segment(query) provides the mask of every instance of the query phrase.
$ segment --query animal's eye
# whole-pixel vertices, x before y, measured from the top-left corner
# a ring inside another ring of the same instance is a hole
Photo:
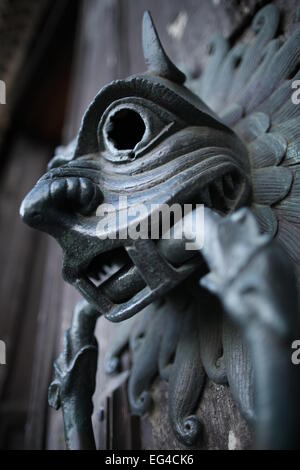
[[[106,137],[113,147],[117,150],[133,150],[139,142],[141,142],[145,133],[146,129],[145,121],[144,120],[137,111],[129,108],[123,108],[118,110],[113,114],[110,117],[105,127]]]
[[[104,113],[98,125],[98,139],[99,149],[107,159],[114,161],[127,161],[132,160],[144,154],[149,148],[157,143],[167,135],[182,127],[183,123],[175,116],[152,102],[139,98],[131,98],[130,101],[127,99],[121,99],[111,104]]]

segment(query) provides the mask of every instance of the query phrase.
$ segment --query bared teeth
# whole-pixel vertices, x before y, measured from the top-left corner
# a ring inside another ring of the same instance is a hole
[[[97,269],[97,271],[94,269],[91,271],[87,273],[88,277],[93,284],[97,287],[107,280],[117,272],[120,270],[120,265],[117,264],[112,261],[107,261]]]
[[[105,274],[111,274],[116,271],[115,270],[112,266],[110,266],[107,264],[106,263],[103,267],[103,270]]]

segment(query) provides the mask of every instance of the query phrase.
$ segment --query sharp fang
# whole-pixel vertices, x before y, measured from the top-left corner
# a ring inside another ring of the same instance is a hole
[[[114,263],[109,264],[111,265],[105,264],[103,267],[103,271],[106,276],[110,276],[116,273],[120,268],[121,267]]]

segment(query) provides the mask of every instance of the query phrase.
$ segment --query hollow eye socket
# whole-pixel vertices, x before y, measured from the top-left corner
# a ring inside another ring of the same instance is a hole
[[[137,111],[130,109],[125,109],[123,108],[111,116],[107,122],[105,131],[108,139],[112,145],[117,150],[133,150],[138,143],[142,140],[146,130],[146,127],[144,121]]]
[[[97,131],[98,147],[102,157],[110,161],[123,163],[130,162],[145,155],[151,146],[162,140],[166,136],[173,132],[175,127],[179,128],[184,124],[177,120],[177,117],[157,104],[143,98],[133,97],[129,97],[113,101],[106,109],[103,113],[99,121]]]

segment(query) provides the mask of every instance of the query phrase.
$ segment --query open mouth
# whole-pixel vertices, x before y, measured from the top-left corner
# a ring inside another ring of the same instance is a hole
[[[102,253],[93,258],[81,274],[80,279],[77,286],[87,300],[95,305],[104,305],[104,298],[109,305],[105,305],[107,317],[113,320],[113,315],[107,313],[111,305],[124,305],[130,303],[132,299],[147,287],[147,283],[141,272],[134,263],[126,250],[125,246],[118,247]],[[201,204],[210,209],[224,216],[228,214],[243,204],[248,193],[248,184],[242,173],[235,169],[223,173],[200,189],[191,190],[180,204],[183,208],[183,204],[191,204],[192,209]],[[192,260],[196,260],[194,270],[203,264],[203,260],[199,252],[185,251],[185,243],[176,243],[176,250],[165,250],[161,253],[161,239],[159,238],[155,243],[156,248],[170,265],[176,269]],[[175,240],[167,240],[171,244]],[[154,267],[159,271],[159,265]],[[164,239],[164,248],[166,244]]]
[[[111,301],[111,302],[119,304],[128,301],[132,296],[145,287],[145,281],[139,276],[133,263],[123,246],[110,251],[100,254],[93,259],[84,273],[84,277],[97,289]]]

